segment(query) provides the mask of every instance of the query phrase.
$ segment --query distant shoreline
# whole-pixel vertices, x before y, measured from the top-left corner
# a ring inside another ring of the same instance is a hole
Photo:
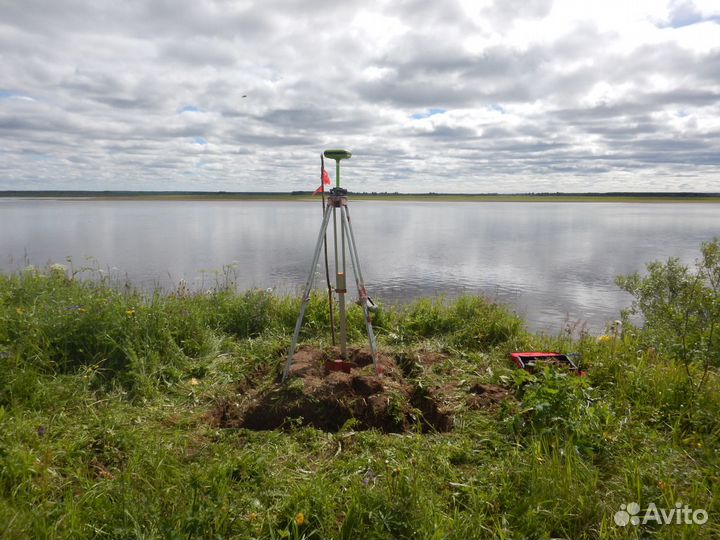
[[[464,194],[438,193],[357,193],[350,192],[349,196],[355,200],[451,202],[641,202],[664,203],[691,202],[720,203],[720,193],[687,193],[683,192],[671,193],[645,192],[578,193]],[[88,199],[93,200],[122,200],[199,201],[203,200],[222,201],[306,201],[317,200],[319,196],[312,196],[312,192],[230,192],[156,191],[56,191],[49,190],[35,191],[7,191],[0,191],[0,198]]]

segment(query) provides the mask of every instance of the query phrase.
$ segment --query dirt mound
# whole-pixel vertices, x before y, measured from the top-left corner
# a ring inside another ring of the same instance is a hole
[[[382,353],[378,354],[378,365],[381,376],[376,375],[370,350],[364,349],[352,349],[348,351],[348,363],[345,367],[348,372],[328,370],[327,362],[339,359],[338,349],[326,351],[306,346],[295,352],[288,379],[285,383],[278,381],[238,393],[235,400],[229,400],[219,404],[207,417],[212,424],[224,428],[244,428],[256,430],[269,430],[297,425],[313,426],[334,433],[351,420],[353,429],[379,429],[385,432],[400,432],[419,429],[426,432],[451,430],[453,425],[453,411],[464,405],[463,398],[443,387],[428,388],[411,379],[416,373],[446,359],[442,355],[435,353],[415,353],[393,357]],[[471,408],[495,407],[507,394],[507,390],[489,385],[474,385],[471,390]]]
[[[495,409],[499,407],[502,402],[511,397],[510,390],[501,386],[490,384],[484,384],[476,383],[470,387],[469,391],[470,395],[467,401],[468,405],[471,409]]]
[[[296,377],[305,379],[314,377],[321,378],[326,376],[325,362],[329,360],[337,360],[341,359],[339,347],[334,347],[328,351],[306,346],[300,348],[294,355],[289,374],[289,378]],[[365,372],[374,374],[372,353],[367,349],[359,348],[350,348],[348,352],[348,362],[351,366],[352,373],[357,369],[366,368]],[[378,369],[383,375],[395,378],[399,375],[396,363],[392,357],[379,352],[378,357]]]
[[[258,430],[269,430],[297,424],[313,426],[331,432],[337,431],[353,418],[355,422],[354,427],[358,429],[377,428],[386,432],[404,432],[420,421],[424,430],[435,429],[441,431],[449,430],[450,422],[437,412],[429,395],[421,400],[413,396],[413,387],[405,382],[393,358],[383,354],[378,354],[378,366],[383,376],[378,377],[375,373],[372,356],[367,349],[352,349],[348,351],[349,373],[326,370],[326,361],[339,358],[339,351],[333,350],[327,352],[304,346],[294,356],[288,381],[284,384],[277,382],[268,387],[253,389],[241,396],[237,402],[227,401],[220,404],[210,415],[211,422],[219,427],[241,427]]]

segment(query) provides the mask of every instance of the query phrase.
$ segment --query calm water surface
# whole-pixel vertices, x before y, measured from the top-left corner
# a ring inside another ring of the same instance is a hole
[[[402,304],[418,297],[443,295],[449,299],[462,293],[481,294],[508,305],[527,320],[530,329],[558,333],[567,322],[585,324],[590,331],[600,332],[631,300],[613,284],[614,276],[644,269],[646,262],[676,257],[689,264],[699,255],[698,245],[720,234],[720,204],[702,204],[427,202],[350,201],[350,209],[367,288],[376,301]],[[299,293],[306,278],[321,219],[320,202],[23,200],[0,199],[0,267],[7,272],[17,270],[28,264],[64,263],[69,256],[75,267],[95,266],[145,288],[173,289],[183,279],[194,289],[211,288],[224,281],[227,273],[241,290],[253,287],[270,288],[282,293]],[[318,274],[317,284],[324,287],[324,271]],[[232,270],[225,274],[222,268],[230,264]]]

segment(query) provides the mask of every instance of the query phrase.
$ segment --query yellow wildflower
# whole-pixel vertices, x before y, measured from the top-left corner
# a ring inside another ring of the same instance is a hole
[[[305,522],[305,518],[304,514],[301,512],[295,516],[294,520],[296,525],[298,526],[302,526]]]
[[[259,515],[255,512],[250,512],[252,513],[248,514],[247,519],[248,521],[253,522],[257,520],[258,516]]]
[[[23,314],[25,312],[24,308],[20,307],[18,307],[17,306],[16,311],[19,314]]]
[[[129,317],[133,317],[135,314],[135,310],[133,309],[128,309],[126,312],[127,316]]]
[[[605,343],[612,340],[612,337],[607,335],[602,335],[598,337],[597,340],[600,343]]]

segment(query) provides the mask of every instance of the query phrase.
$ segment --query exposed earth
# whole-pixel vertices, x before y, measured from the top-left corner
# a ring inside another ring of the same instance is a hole
[[[505,387],[489,384],[472,383],[464,380],[448,382],[444,384],[428,384],[422,375],[448,359],[442,354],[424,351],[392,356],[381,352],[378,356],[378,365],[381,375],[376,375],[369,349],[354,348],[348,350],[349,372],[326,370],[326,361],[339,359],[338,349],[323,350],[304,345],[295,353],[288,380],[284,384],[279,381],[266,382],[255,387],[239,386],[235,397],[221,402],[209,415],[210,422],[222,428],[244,428],[256,430],[269,430],[297,425],[312,426],[333,433],[347,425],[355,429],[378,429],[385,432],[432,431],[442,432],[451,430],[456,412],[463,409],[485,409],[496,411],[504,400],[512,398],[512,393]]]

